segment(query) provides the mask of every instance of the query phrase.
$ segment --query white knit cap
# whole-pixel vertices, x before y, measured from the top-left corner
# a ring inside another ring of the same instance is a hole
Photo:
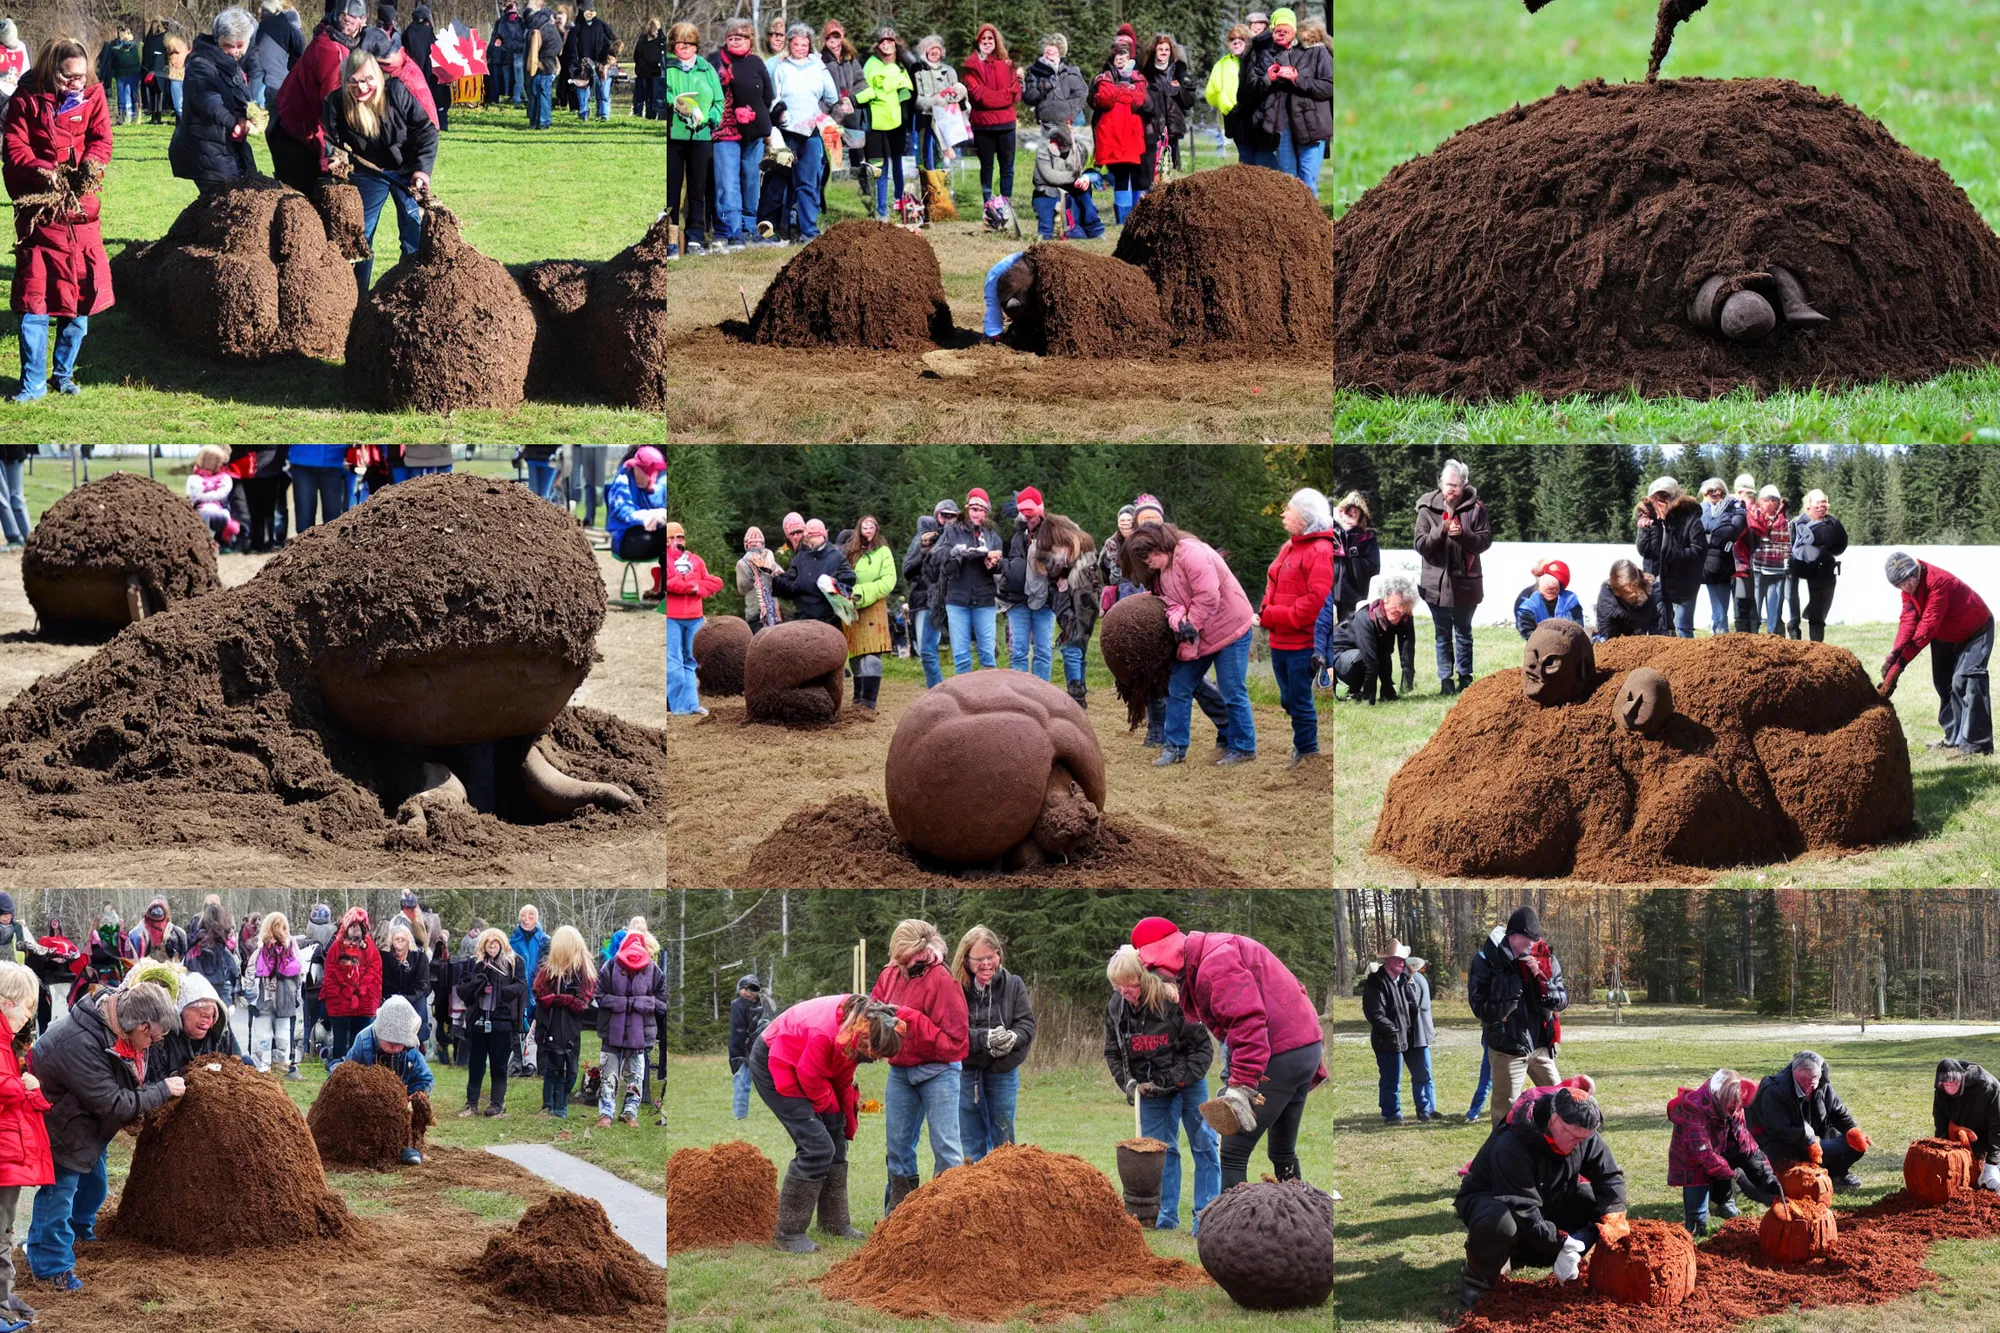
[[[406,997],[395,995],[383,1002],[374,1020],[374,1029],[378,1041],[387,1041],[406,1048],[417,1044],[420,1029],[419,1018]]]

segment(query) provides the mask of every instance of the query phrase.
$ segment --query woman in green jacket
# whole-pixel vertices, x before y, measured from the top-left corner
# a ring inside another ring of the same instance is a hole
[[[699,31],[692,23],[681,22],[670,30],[669,41],[674,57],[665,67],[666,96],[670,109],[667,150],[667,206],[671,238],[673,228],[679,227],[688,255],[705,254],[710,230],[709,205],[714,130],[721,124],[723,96],[717,70],[698,55]],[[683,250],[670,239],[666,258],[677,259]],[[686,180],[686,212],[681,211],[682,180]]]
[[[897,562],[874,515],[865,515],[858,521],[843,550],[857,578],[851,595],[857,614],[844,628],[854,677],[854,704],[872,711],[876,708],[882,674],[881,654],[892,650],[887,601],[898,579]]]
[[[1205,87],[1204,100],[1216,110],[1227,138],[1238,145],[1239,161],[1247,164],[1249,160],[1239,141],[1241,122],[1238,101],[1241,62],[1248,46],[1251,34],[1247,26],[1238,23],[1227,35],[1227,54],[1215,63]]]
[[[902,158],[906,145],[907,116],[903,106],[914,99],[914,85],[906,67],[902,43],[892,28],[885,26],[877,32],[873,53],[863,67],[863,87],[854,92],[853,101],[868,108],[868,125],[863,152],[864,170],[876,172],[875,217],[886,218],[891,200],[900,198],[904,189]],[[891,173],[894,181],[893,195],[888,191]],[[884,160],[879,168],[875,164],[878,157]]]

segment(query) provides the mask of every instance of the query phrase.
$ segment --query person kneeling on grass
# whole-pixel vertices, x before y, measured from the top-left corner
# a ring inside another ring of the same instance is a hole
[[[1777,1172],[1804,1161],[1824,1167],[1832,1177],[1836,1192],[1846,1193],[1863,1187],[1853,1168],[1872,1144],[1831,1086],[1825,1060],[1813,1051],[1800,1051],[1784,1069],[1763,1079],[1746,1109],[1746,1124]]]
[[[1411,611],[1417,595],[1408,578],[1396,577],[1384,581],[1381,598],[1357,608],[1347,620],[1329,629],[1327,623],[1335,607],[1330,599],[1323,607],[1315,628],[1314,673],[1330,668],[1334,679],[1348,688],[1347,700],[1373,705],[1378,697],[1385,702],[1395,702],[1399,692],[1390,682],[1395,655],[1401,654],[1401,693],[1411,693],[1414,687],[1415,635]]]
[[[1720,1069],[1696,1089],[1681,1089],[1666,1109],[1672,1128],[1668,1167],[1668,1186],[1683,1189],[1684,1227],[1696,1238],[1707,1234],[1711,1204],[1721,1218],[1734,1218],[1740,1213],[1732,1197],[1738,1189],[1758,1203],[1768,1205],[1781,1193],[1770,1163],[1749,1132],[1743,1116],[1743,1079],[1734,1069]]]
[[[598,1029],[602,1050],[598,1129],[610,1128],[615,1117],[637,1128],[641,1097],[645,1091],[648,1050],[658,1038],[658,993],[662,975],[644,930],[629,930],[611,958],[600,968],[597,981]],[[618,1116],[620,1080],[625,1084],[622,1116]]]
[[[1933,1109],[1935,1137],[1953,1139],[1971,1150],[1979,1166],[1978,1188],[2000,1193],[2000,1082],[1977,1064],[1948,1058],[1940,1061],[1936,1069]]]
[[[344,1059],[337,1059],[328,1064],[329,1072],[345,1061],[365,1065],[382,1065],[390,1069],[403,1081],[407,1096],[413,1098],[420,1093],[428,1096],[434,1088],[434,1077],[418,1045],[420,1025],[417,1013],[406,998],[397,994],[386,1000],[370,1025],[357,1034]],[[402,1165],[421,1165],[421,1153],[413,1146],[406,1146],[399,1157]]]
[[[1091,196],[1097,182],[1096,175],[1086,170],[1088,157],[1067,127],[1051,127],[1035,155],[1033,206],[1038,219],[1038,237],[1046,241],[1060,235],[1068,239],[1097,239],[1106,231]],[[1071,208],[1075,209],[1073,224],[1068,213]]]
[[[35,1075],[24,1072],[15,1045],[18,1036],[31,1030],[42,985],[28,966],[0,960],[0,1142],[6,1146],[0,1150],[0,1245],[5,1245],[4,1262],[0,1262],[0,1333],[23,1333],[36,1318],[36,1311],[13,1293],[15,1271],[12,1254],[17,1210],[22,1190],[52,1185],[56,1176],[43,1114],[51,1109]]]

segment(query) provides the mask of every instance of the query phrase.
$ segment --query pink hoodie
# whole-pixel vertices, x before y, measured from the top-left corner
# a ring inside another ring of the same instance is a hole
[[[1187,935],[1180,974],[1180,1003],[1187,1018],[1204,1023],[1215,1036],[1229,1042],[1230,1084],[1255,1088],[1272,1056],[1324,1041],[1315,1007],[1302,984],[1270,950],[1254,939],[1234,934],[1194,932]],[[1311,1085],[1316,1086],[1328,1076],[1323,1060]]]
[[[1200,633],[1197,641],[1178,645],[1178,658],[1188,662],[1217,652],[1238,640],[1251,628],[1252,609],[1243,588],[1218,551],[1196,538],[1184,537],[1175,548],[1172,562],[1158,577],[1158,593],[1166,603],[1170,625],[1191,621]]]

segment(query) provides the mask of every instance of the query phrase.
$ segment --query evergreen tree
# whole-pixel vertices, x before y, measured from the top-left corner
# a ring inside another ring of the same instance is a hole
[[[725,534],[722,473],[717,446],[681,445],[667,448],[668,518],[685,528],[689,550],[703,559],[712,574],[725,580],[724,590],[706,604],[709,615],[741,614],[741,600],[735,590],[734,565],[738,553]]]
[[[1697,944],[1689,923],[1689,894],[1683,889],[1662,888],[1649,890],[1635,900],[1630,910],[1633,942],[1629,949],[1628,986],[1635,983],[1645,986],[1649,1003],[1689,1003],[1699,998]]]

